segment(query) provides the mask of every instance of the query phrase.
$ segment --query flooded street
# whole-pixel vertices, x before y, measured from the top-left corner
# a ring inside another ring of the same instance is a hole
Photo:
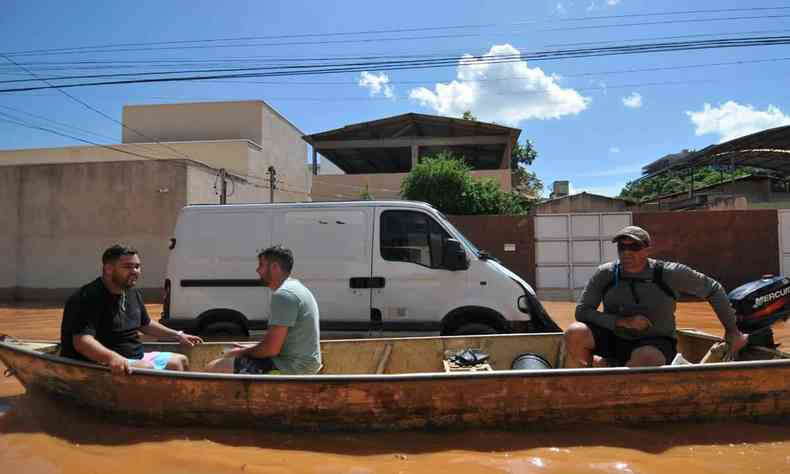
[[[112,472],[116,473],[291,472],[346,473],[452,472],[456,474],[486,472],[527,473],[599,472],[604,473],[664,473],[676,471],[700,473],[761,472],[771,473],[790,472],[790,426],[785,423],[672,423],[635,426],[567,426],[539,430],[528,426],[518,431],[492,431],[323,434],[275,433],[236,429],[145,427],[109,423],[82,411],[26,396],[14,378],[1,378],[0,383],[0,473]],[[61,308],[17,306],[0,308],[0,332],[23,338],[58,339]],[[706,303],[680,303],[679,327],[695,327],[714,334],[721,334],[717,319]],[[573,303],[547,303],[546,308],[562,327],[572,320]],[[790,327],[781,325],[777,331],[777,341],[790,347]],[[153,306],[148,311],[157,315],[160,308]]]

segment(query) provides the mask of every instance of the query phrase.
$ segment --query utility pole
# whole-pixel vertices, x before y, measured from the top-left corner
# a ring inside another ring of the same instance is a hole
[[[220,186],[220,204],[223,205],[227,204],[227,191],[226,174],[226,170],[223,168],[219,170]]]
[[[270,203],[274,203],[274,191],[276,188],[276,171],[274,166],[269,166],[268,169],[270,189]]]

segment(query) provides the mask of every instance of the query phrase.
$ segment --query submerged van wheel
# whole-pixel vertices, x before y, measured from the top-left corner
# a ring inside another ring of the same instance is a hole
[[[242,337],[247,337],[247,334],[243,327],[236,323],[230,322],[214,322],[203,327],[200,334],[205,337],[226,339]]]
[[[471,322],[463,324],[457,328],[452,332],[452,335],[467,335],[490,334],[497,334],[499,331],[494,327],[486,323],[480,322]]]

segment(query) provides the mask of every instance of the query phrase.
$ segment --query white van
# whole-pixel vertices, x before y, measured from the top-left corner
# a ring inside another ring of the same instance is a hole
[[[319,303],[322,338],[390,335],[463,334],[550,331],[559,330],[536,299],[533,289],[521,278],[469,242],[441,213],[426,203],[402,201],[341,202],[186,206],[180,213],[173,237],[165,282],[165,298],[162,322],[170,327],[208,336],[244,336],[266,327],[269,314],[270,290],[262,286],[256,273],[258,251],[277,243],[293,250],[294,257],[293,275],[311,290]]]

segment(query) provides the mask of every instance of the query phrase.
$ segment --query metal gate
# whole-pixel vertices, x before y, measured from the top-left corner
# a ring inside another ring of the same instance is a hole
[[[778,212],[778,231],[780,266],[780,274],[787,276],[790,272],[790,209],[780,209]]]
[[[632,224],[632,214],[628,212],[606,213],[550,214],[535,216],[536,291],[541,299],[575,300],[595,270],[600,264],[617,258],[616,246],[610,242],[615,233],[623,227]],[[790,242],[790,228],[788,228],[788,239]]]

